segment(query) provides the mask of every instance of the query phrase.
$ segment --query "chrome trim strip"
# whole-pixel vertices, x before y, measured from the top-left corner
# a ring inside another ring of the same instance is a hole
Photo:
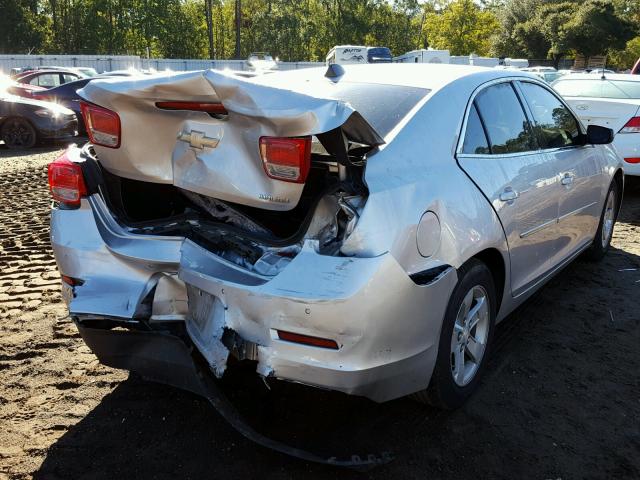
[[[531,151],[518,152],[503,154],[478,154],[460,153],[456,156],[461,159],[466,158],[482,158],[491,159],[502,158],[519,157],[523,157],[531,155],[537,155],[544,151],[542,150],[529,150]]]
[[[543,223],[524,232],[520,233],[520,238],[524,238],[529,236],[545,228],[554,224],[558,223],[558,219],[556,218]]]
[[[559,217],[559,221],[561,221],[569,217],[577,214],[584,210],[593,206],[597,204],[599,202],[593,202],[591,203],[583,206],[573,211],[567,213]]]

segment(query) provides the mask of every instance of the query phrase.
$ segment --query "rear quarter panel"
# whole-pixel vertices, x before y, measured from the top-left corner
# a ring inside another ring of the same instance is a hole
[[[471,76],[462,78],[430,94],[411,119],[392,133],[387,145],[368,160],[365,178],[371,194],[354,232],[343,247],[343,252],[364,256],[378,255],[389,250],[408,274],[412,274],[441,265],[450,265],[457,268],[479,252],[492,247],[499,251],[507,267],[505,274],[508,280],[508,250],[504,233],[496,214],[487,200],[456,163],[454,154],[466,105],[471,93],[483,78]],[[426,211],[434,211],[440,222],[440,245],[431,257],[423,257],[417,249],[417,232],[420,219]]]

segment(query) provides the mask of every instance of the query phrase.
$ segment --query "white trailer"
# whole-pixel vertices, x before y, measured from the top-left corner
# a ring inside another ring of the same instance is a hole
[[[355,46],[353,45],[342,45],[340,46],[334,46],[329,52],[326,57],[326,65],[335,64],[356,64],[379,63],[388,63],[392,62],[392,56],[390,50],[386,47]]]
[[[449,50],[421,49],[408,52],[400,56],[394,57],[393,61],[399,63],[435,63],[450,64],[450,55]]]

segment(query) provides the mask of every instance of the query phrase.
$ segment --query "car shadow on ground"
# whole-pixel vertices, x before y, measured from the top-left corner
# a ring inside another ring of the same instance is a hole
[[[422,406],[406,398],[379,405],[364,399],[278,382],[269,391],[251,372],[239,371],[225,380],[225,388],[246,418],[262,433],[300,447],[340,457],[390,451],[396,459],[364,475],[343,469],[306,463],[262,448],[247,440],[230,427],[205,400],[191,394],[131,376],[103,398],[100,404],[52,445],[34,478],[194,478],[239,476],[243,478],[493,478],[640,478],[640,462],[636,459],[640,446],[637,372],[640,368],[637,346],[640,336],[640,323],[636,302],[640,292],[640,256],[614,247],[600,264],[577,260],[497,327],[494,349],[479,391],[459,410],[448,412]],[[628,188],[620,219],[624,222],[639,221],[634,212],[640,207],[640,189]]]
[[[4,145],[4,143],[0,142],[0,159],[10,157],[23,157],[36,155],[41,153],[45,153],[60,150],[65,148],[69,145],[74,144],[78,146],[84,145],[89,140],[85,137],[77,137],[58,141],[47,141],[38,143],[35,147],[28,149],[10,149]]]

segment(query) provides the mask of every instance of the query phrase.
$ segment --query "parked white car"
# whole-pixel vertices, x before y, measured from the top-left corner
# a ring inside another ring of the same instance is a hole
[[[532,73],[542,79],[547,83],[551,83],[556,80],[562,75],[556,69],[552,67],[543,67],[539,66],[537,67],[529,67],[520,69],[523,71]]]
[[[603,74],[599,71],[598,73],[582,74],[574,74],[562,77],[553,83],[553,87],[565,98],[585,124],[594,124],[606,126],[614,130],[616,134],[613,144],[624,161],[625,175],[640,175],[640,76],[624,74]]]

